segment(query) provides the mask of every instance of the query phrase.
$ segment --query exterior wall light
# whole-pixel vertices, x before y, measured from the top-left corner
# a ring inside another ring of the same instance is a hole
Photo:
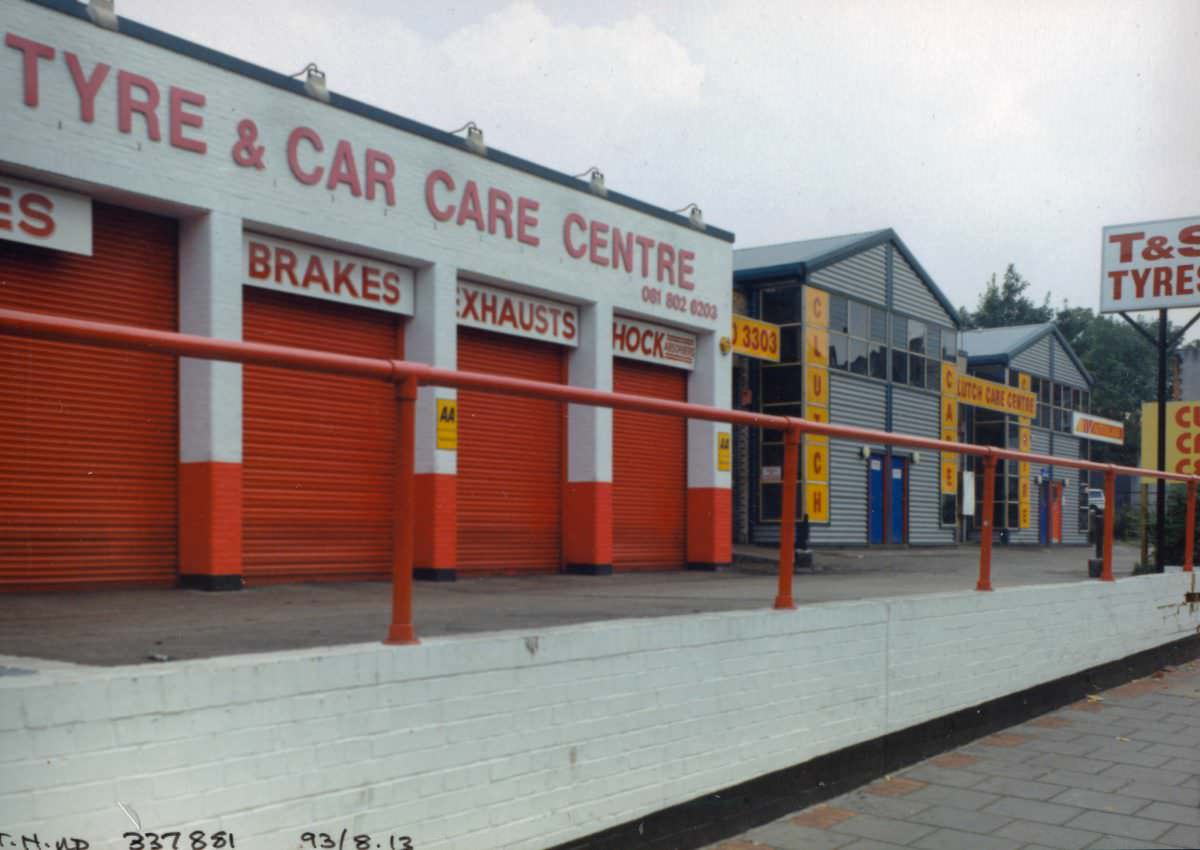
[[[603,197],[607,195],[604,175],[597,167],[593,166],[581,174],[573,175],[577,178],[590,177],[590,190],[595,194]]]
[[[474,121],[469,121],[464,125],[450,132],[453,136],[466,129],[466,144],[469,149],[478,154],[482,155],[486,155],[487,150],[482,129],[477,126]]]
[[[115,11],[115,0],[88,0],[87,13],[89,18],[94,24],[112,31],[118,31],[118,17]]]
[[[726,336],[722,336],[719,341],[719,347],[722,354],[727,355],[731,352],[733,345],[731,339]]]
[[[694,228],[703,231],[706,229],[701,209],[695,203],[691,203],[673,212],[677,213],[688,212],[690,225]]]
[[[311,62],[300,71],[289,76],[293,78],[305,75],[304,90],[309,96],[326,103],[330,103],[330,94],[327,87],[325,74],[320,70],[316,64]]]

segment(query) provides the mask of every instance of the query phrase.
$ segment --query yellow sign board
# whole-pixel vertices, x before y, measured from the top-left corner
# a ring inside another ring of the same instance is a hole
[[[1200,402],[1188,401],[1167,402],[1166,443],[1166,471],[1189,474],[1200,474]],[[1141,444],[1140,466],[1152,469],[1157,469],[1157,445],[1158,419],[1156,402],[1143,402],[1142,409]],[[1158,479],[1147,477],[1144,481],[1152,483]]]
[[[809,365],[823,368],[828,367],[828,350],[829,346],[828,331],[823,329],[805,328],[803,333],[804,343],[804,362]]]
[[[804,305],[803,322],[806,327],[828,328],[830,296],[828,292],[805,286],[804,291]]]
[[[1036,415],[1037,399],[1033,392],[960,373],[957,377],[955,393],[961,403],[984,408],[1020,417],[1032,418]]]
[[[729,471],[731,468],[731,432],[717,432],[717,467],[718,471]]]
[[[436,448],[440,450],[457,450],[458,430],[457,401],[452,399],[436,399],[436,411],[437,415],[436,428]]]
[[[829,495],[828,484],[820,483],[810,483],[805,486],[805,511],[811,523],[829,523]]]
[[[950,453],[944,453],[941,462],[941,477],[942,493],[949,495],[955,495],[957,492],[957,475],[958,471],[957,462],[957,455]]]
[[[754,358],[776,362],[780,361],[780,330],[779,326],[734,314],[733,319],[733,333],[732,340],[734,353]]]
[[[805,449],[805,479],[810,482],[827,482],[829,477],[829,448],[827,444],[813,443],[806,442]]]

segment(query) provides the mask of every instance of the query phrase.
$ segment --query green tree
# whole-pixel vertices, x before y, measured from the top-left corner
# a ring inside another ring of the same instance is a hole
[[[1038,307],[1026,293],[1033,285],[1017,272],[1014,265],[1009,263],[1002,280],[997,280],[995,273],[991,276],[979,298],[976,310],[972,313],[963,308],[960,312],[966,328],[987,328],[1048,322],[1054,318],[1054,312],[1050,305],[1048,292],[1042,305]]]

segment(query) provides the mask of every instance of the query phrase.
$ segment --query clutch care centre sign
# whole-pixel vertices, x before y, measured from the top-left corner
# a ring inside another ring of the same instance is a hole
[[[1200,306],[1200,217],[1104,227],[1103,232],[1101,313],[1107,313],[1152,309]]]

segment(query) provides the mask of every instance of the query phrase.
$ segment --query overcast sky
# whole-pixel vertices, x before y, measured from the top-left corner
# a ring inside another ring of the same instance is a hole
[[[1034,298],[1098,308],[1100,235],[1102,225],[1200,214],[1200,0],[988,2],[735,2],[724,0],[595,3],[491,0],[454,3],[381,0],[117,0],[118,13],[287,74],[316,60],[334,90],[445,130],[473,120],[484,129],[488,145],[574,175],[595,164],[605,173],[609,187],[671,210],[696,201],[708,222],[735,232],[739,248],[892,226],[954,303],[973,307],[985,280],[1011,263],[1033,283]]]

